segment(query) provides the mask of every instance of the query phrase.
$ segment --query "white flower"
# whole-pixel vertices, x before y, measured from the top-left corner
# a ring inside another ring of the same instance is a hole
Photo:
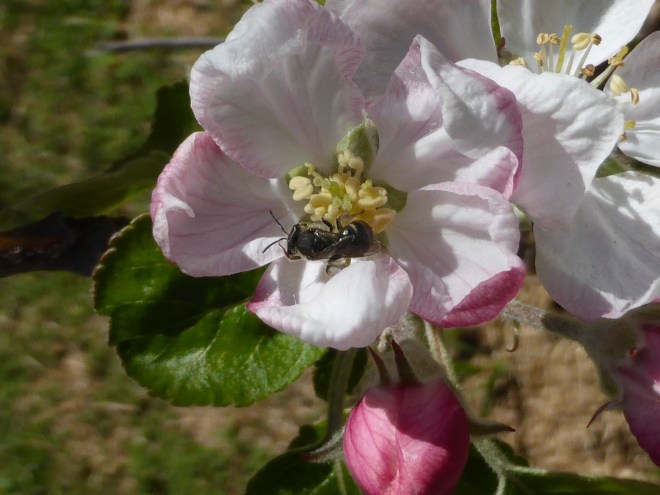
[[[413,38],[387,78],[382,94],[367,99],[352,79],[365,51],[357,35],[339,19],[311,0],[274,0],[253,6],[221,45],[203,55],[193,67],[190,90],[193,110],[205,133],[194,134],[183,143],[161,175],[152,198],[153,234],[167,257],[193,276],[222,276],[270,264],[247,307],[269,325],[314,344],[342,349],[369,345],[383,329],[396,323],[408,309],[429,321],[449,326],[476,324],[494,318],[521,286],[525,270],[517,255],[518,225],[508,200],[517,180],[522,145],[520,113],[511,94],[486,78],[454,65],[421,36]],[[338,237],[341,225],[360,220],[368,224],[382,248],[378,254],[345,260],[346,268],[328,276],[326,259],[291,261],[275,243],[283,236],[270,211],[287,230],[304,221],[327,221],[323,230]],[[380,144],[372,158],[337,144],[364,122],[365,117],[376,126]]]

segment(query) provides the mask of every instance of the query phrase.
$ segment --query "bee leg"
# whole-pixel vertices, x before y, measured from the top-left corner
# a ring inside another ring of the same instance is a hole
[[[290,254],[284,247],[280,245],[281,248],[284,253],[285,256],[290,260],[297,260],[301,259],[301,256],[300,255]]]
[[[331,276],[335,275],[345,268],[350,264],[350,258],[347,258],[339,256],[334,256],[329,258],[326,267],[325,272],[327,276]]]

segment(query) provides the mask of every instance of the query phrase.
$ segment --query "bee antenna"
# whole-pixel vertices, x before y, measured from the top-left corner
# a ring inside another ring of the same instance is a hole
[[[271,216],[280,227],[284,234],[288,235],[289,234],[285,229],[283,226],[275,216],[272,210],[269,210],[269,212]],[[275,242],[279,242],[279,239],[278,241]],[[267,246],[270,247],[270,246],[271,245]]]
[[[271,243],[267,246],[266,247],[262,252],[263,253],[264,253],[270,248],[274,245],[283,240],[286,240],[286,238],[282,237],[284,238],[280,238]]]

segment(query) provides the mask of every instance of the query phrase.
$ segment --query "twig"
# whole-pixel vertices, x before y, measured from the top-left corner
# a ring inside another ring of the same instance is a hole
[[[200,48],[211,48],[223,42],[224,38],[201,37],[199,38],[155,38],[139,39],[123,41],[117,41],[101,42],[94,45],[93,49],[88,52],[92,55],[104,52],[115,53],[123,53],[135,51],[158,49],[173,50],[178,50]]]

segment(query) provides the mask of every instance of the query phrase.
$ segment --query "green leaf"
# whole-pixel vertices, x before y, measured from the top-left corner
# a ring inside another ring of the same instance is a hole
[[[169,160],[172,153],[184,138],[198,128],[190,107],[187,83],[182,82],[161,88],[157,93],[157,106],[150,135],[141,148],[116,162],[104,172],[94,177],[75,183],[65,185],[32,196],[0,212],[0,230],[9,230],[25,224],[39,220],[53,213],[60,213],[68,217],[78,218],[102,215],[115,208],[139,193],[153,189],[158,176]]]
[[[337,356],[337,351],[333,349],[329,349],[327,353],[316,362],[313,381],[315,393],[320,399],[327,401],[329,388],[333,365]],[[367,350],[364,348],[358,350],[354,359],[346,393],[351,394],[355,387],[359,382],[364,374],[367,364]]]
[[[471,444],[467,463],[454,491],[453,495],[487,495],[495,493],[497,486],[497,478],[495,474],[473,445]]]
[[[299,436],[292,441],[289,451],[275,458],[265,465],[250,481],[246,489],[245,495],[303,495],[307,494],[320,495],[360,495],[360,491],[348,472],[343,462],[337,461],[332,464],[311,463],[304,460],[302,455],[306,446],[316,445],[323,437],[324,426],[318,425],[314,426],[306,425],[300,428]]]
[[[498,466],[505,486],[504,495],[562,495],[577,494],[610,495],[658,495],[660,487],[656,484],[618,478],[598,476],[587,476],[571,473],[555,472],[527,467],[527,462],[523,457],[516,455],[510,446],[500,441],[481,441],[488,444],[488,449],[495,449],[499,458]],[[471,444],[469,457],[464,471],[453,495],[480,495],[497,493],[498,478],[479,451]]]
[[[189,277],[165,259],[152,237],[150,217],[144,216],[137,219],[114,238],[94,275],[95,307],[99,313],[110,316],[110,343],[115,346],[128,374],[157,396],[179,405],[229,405],[245,406],[281,390],[293,381],[326,351],[269,328],[245,308],[245,303],[251,295],[263,271],[258,270],[225,277]]]
[[[590,494],[597,495],[657,495],[660,491],[660,485],[633,480],[610,477],[594,476],[583,476],[571,473],[549,472],[531,473],[507,473],[507,495],[562,495],[577,494],[586,495]]]

